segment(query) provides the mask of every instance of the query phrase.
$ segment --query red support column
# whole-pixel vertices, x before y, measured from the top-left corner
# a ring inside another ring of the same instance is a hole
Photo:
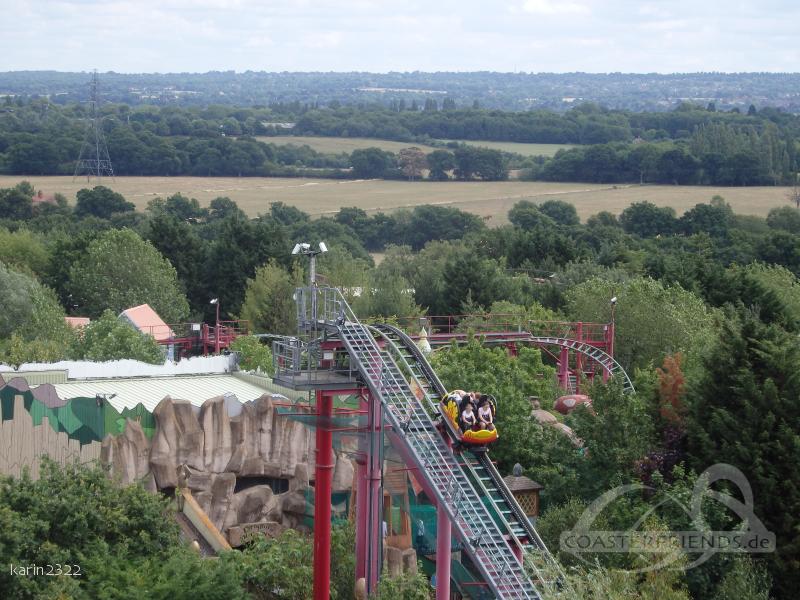
[[[583,375],[583,356],[580,352],[576,352],[575,358],[576,366],[575,370],[576,374],[576,387],[575,392],[580,394],[580,389],[581,379]],[[583,322],[578,322],[576,327],[577,339],[580,342],[584,343]]]
[[[436,564],[436,600],[450,600],[451,556],[451,524],[448,516],[442,505],[437,506],[437,541]]]
[[[356,542],[356,580],[366,577],[366,568],[368,549],[368,545],[367,541],[369,536],[368,505],[369,498],[368,487],[367,467],[363,459],[357,460],[356,467]]]
[[[560,351],[558,369],[558,377],[560,386],[565,390],[569,390],[569,376],[570,372],[569,367],[569,348],[562,347]]]
[[[319,389],[316,393],[318,420],[316,431],[315,507],[314,517],[313,600],[330,600],[330,554],[331,532],[331,494],[332,490],[333,456],[331,424],[333,397]]]
[[[448,515],[444,507],[441,503],[437,506],[437,540],[436,563],[436,600],[450,600],[450,595],[452,532],[452,526]],[[452,446],[450,440],[447,436],[445,439],[448,446]]]

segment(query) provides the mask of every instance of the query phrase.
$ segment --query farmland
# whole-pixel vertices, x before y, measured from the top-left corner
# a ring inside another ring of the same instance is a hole
[[[415,146],[428,153],[436,149],[435,147],[411,142],[399,142],[372,138],[346,137],[296,136],[281,136],[277,137],[257,137],[259,141],[281,145],[285,144],[306,145],[319,152],[328,153],[350,153],[354,150],[372,147],[376,147],[386,151],[396,153],[405,148]],[[559,149],[574,147],[570,145],[526,143],[462,140],[465,144],[473,146],[494,149],[526,156],[553,156]]]
[[[334,214],[341,206],[357,206],[369,212],[386,211],[423,204],[431,204],[453,206],[485,217],[490,225],[506,224],[506,213],[517,202],[524,199],[539,203],[554,198],[575,204],[581,219],[603,210],[618,214],[633,202],[646,200],[660,206],[671,206],[679,214],[701,202],[707,202],[715,195],[723,196],[737,213],[766,216],[770,209],[785,204],[787,188],[773,187],[641,186],[611,186],[595,184],[530,182],[515,181],[501,182],[416,182],[373,180],[346,180],[275,178],[129,177],[119,177],[114,181],[104,180],[103,184],[120,193],[143,210],[150,199],[179,193],[198,199],[204,206],[218,196],[228,196],[252,217],[267,211],[271,202],[281,201],[316,216]],[[24,178],[46,193],[61,192],[73,203],[78,189],[93,186],[84,179],[73,181],[71,177],[20,177],[2,176],[0,180],[0,188],[11,187]]]

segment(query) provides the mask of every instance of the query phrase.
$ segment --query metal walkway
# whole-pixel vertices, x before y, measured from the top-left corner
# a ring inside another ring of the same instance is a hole
[[[400,347],[386,336],[379,345],[370,328],[360,323],[338,290],[331,288],[299,288],[297,292],[300,322],[301,326],[324,327],[335,330],[348,352],[353,366],[357,368],[370,392],[380,399],[385,409],[385,415],[400,442],[416,464],[419,476],[434,493],[439,510],[445,510],[464,549],[496,597],[503,599],[541,599],[541,595],[517,558],[513,547],[516,543],[496,521],[464,467],[436,426],[434,420],[438,415],[437,398],[425,393],[419,399],[412,389],[412,382],[422,391],[426,386],[414,373],[414,369],[404,357]]]

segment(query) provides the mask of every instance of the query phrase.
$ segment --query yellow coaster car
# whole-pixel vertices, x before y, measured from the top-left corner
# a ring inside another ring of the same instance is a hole
[[[445,396],[441,406],[441,412],[451,423],[453,427],[459,435],[462,442],[466,444],[475,445],[488,445],[498,439],[498,434],[496,426],[493,430],[471,430],[463,431],[459,423],[459,405],[454,394],[451,393]]]

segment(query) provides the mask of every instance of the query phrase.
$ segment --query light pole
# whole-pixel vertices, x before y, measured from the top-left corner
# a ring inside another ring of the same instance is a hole
[[[311,298],[311,319],[315,324],[317,320],[317,300],[315,287],[317,287],[316,278],[316,259],[317,255],[327,252],[328,248],[324,242],[319,242],[318,246],[318,250],[313,249],[309,243],[297,243],[292,250],[292,255],[296,255],[301,254],[309,257],[310,261],[309,278],[309,283]]]
[[[220,349],[219,330],[220,325],[219,322],[219,298],[214,298],[209,303],[215,305],[216,309],[215,332],[215,353],[219,354]]]

